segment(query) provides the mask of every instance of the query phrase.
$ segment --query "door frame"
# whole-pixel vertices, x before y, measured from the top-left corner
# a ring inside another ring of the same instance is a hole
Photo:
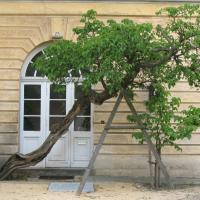
[[[24,140],[23,120],[24,114],[24,85],[41,85],[41,120],[40,118],[41,128],[41,132],[45,133],[40,135],[42,144],[48,135],[49,121],[49,104],[50,100],[49,95],[50,90],[49,90],[51,82],[47,79],[43,79],[36,77],[35,76],[36,79],[31,78],[29,79],[25,79],[21,80],[20,85],[20,132],[19,136],[20,135],[19,139],[20,139],[19,146],[20,152],[22,152],[23,154]],[[69,165],[64,167],[71,168],[78,168],[87,167],[89,161],[88,160],[76,161],[73,160],[75,152],[74,147],[74,142],[76,138],[80,139],[88,138],[89,144],[90,157],[92,154],[94,146],[93,125],[93,112],[94,106],[95,105],[91,104],[91,108],[90,123],[91,130],[89,131],[75,131],[74,128],[74,121],[70,126],[68,132],[68,139],[66,139],[68,143],[68,150],[67,154],[69,154]],[[67,114],[74,102],[74,85],[73,83],[69,83],[67,84],[66,85],[66,98],[69,98],[69,104],[66,104],[66,112]],[[45,159],[35,166],[35,168],[43,168],[60,167],[53,164],[48,166],[47,162],[47,156]],[[42,115],[43,111],[44,115]],[[66,136],[62,137],[63,138]],[[64,166],[59,166],[62,167]]]
[[[20,79],[20,94],[19,101],[20,99],[19,106],[19,151],[22,152],[24,143],[23,138],[23,118],[24,112],[23,114],[24,104],[23,85],[26,84],[37,84],[46,85],[44,88],[44,91],[46,87],[46,94],[49,92],[47,88],[49,88],[46,86],[51,84],[51,82],[46,78],[48,77],[26,77],[26,71],[29,65],[29,64],[34,57],[36,55],[46,47],[47,47],[49,43],[45,43],[34,49],[26,58],[22,67]],[[72,134],[74,134],[74,138],[77,137],[82,138],[86,137],[87,133],[83,131],[79,132],[73,130],[74,126],[74,122],[73,121],[69,128],[69,148],[70,164],[69,168],[73,167],[77,167],[81,168],[77,165],[81,164],[82,166],[80,167],[87,167],[89,161],[85,162],[78,162],[76,163],[72,161],[72,159],[74,152],[72,152],[73,147],[73,141]],[[91,128],[89,132],[90,134],[90,155],[91,157],[94,148],[93,123],[93,118],[94,106],[95,105],[91,104],[91,108],[90,121]],[[67,93],[71,92],[70,93],[70,97],[71,95],[73,98],[70,98],[70,105],[72,106],[74,102],[74,87],[74,83],[68,83],[67,84]],[[42,167],[42,168],[46,167],[46,157],[42,162],[36,165],[35,167]],[[45,127],[43,127],[47,129],[47,126],[49,126],[49,118],[48,120],[49,114],[48,117],[43,117],[45,118],[43,123]],[[48,134],[47,130],[46,132],[45,130],[45,134],[42,135],[42,140],[44,141]],[[49,106],[48,108],[46,104],[45,109],[45,114],[46,116],[48,111],[49,113]],[[65,110],[67,114],[70,109],[70,106],[66,107],[69,110]],[[72,84],[71,89],[71,90],[68,89],[69,85],[70,84]],[[48,101],[48,106],[49,104],[49,99],[45,101]],[[41,94],[42,92],[42,87],[41,89]],[[41,101],[43,97],[41,96]],[[42,123],[42,118],[41,121]]]

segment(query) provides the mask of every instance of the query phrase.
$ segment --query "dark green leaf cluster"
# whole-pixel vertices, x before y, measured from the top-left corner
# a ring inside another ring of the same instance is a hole
[[[179,108],[181,102],[179,98],[171,97],[170,92],[165,89],[162,85],[158,84],[154,84],[155,94],[150,100],[146,102],[146,105],[148,112],[139,114],[139,116],[149,134],[149,137],[153,139],[156,143],[158,149],[160,149],[166,145],[174,146],[177,150],[181,150],[180,146],[176,142],[181,139],[190,138],[192,133],[200,126],[200,108],[190,107],[188,110],[179,112],[178,108]],[[143,143],[145,139],[143,133],[138,132],[133,134],[134,137],[139,140],[140,143]],[[128,116],[129,121],[136,123],[136,116]]]
[[[60,84],[64,83],[67,77],[70,76],[69,72],[74,72],[74,74],[80,74],[84,77],[83,86],[86,90],[101,80],[105,83],[107,90],[111,93],[115,93],[124,87],[142,87],[143,83],[142,81],[145,76],[145,72],[142,72],[141,67],[144,61],[149,62],[149,60],[155,60],[162,56],[163,52],[156,52],[151,50],[158,45],[158,43],[154,33],[152,24],[147,23],[139,24],[127,19],[117,22],[113,20],[109,20],[105,23],[104,23],[96,18],[96,11],[90,10],[82,17],[81,22],[83,23],[83,27],[78,27],[74,29],[74,32],[77,36],[77,41],[72,41],[64,40],[55,42],[47,47],[44,51],[44,55],[37,59],[34,65],[40,72],[48,77],[54,83]],[[139,81],[139,83],[133,81],[136,77]]]
[[[156,14],[161,15],[167,15],[168,19],[168,23],[164,26],[158,25],[156,27],[156,34],[160,41],[163,46],[167,48],[164,50],[171,49],[171,55],[167,54],[172,58],[167,62],[162,64],[158,67],[154,68],[152,76],[156,75],[161,82],[165,82],[171,87],[175,85],[177,81],[183,78],[187,80],[191,86],[200,87],[200,66],[199,64],[200,60],[200,56],[199,52],[200,48],[200,6],[197,4],[194,5],[186,4],[177,8],[173,7],[169,7],[161,10]]]
[[[157,25],[154,27],[149,23],[145,23],[139,24],[129,19],[125,19],[120,22],[109,20],[105,23],[96,17],[97,13],[92,10],[88,11],[80,20],[83,26],[75,28],[74,32],[77,36],[77,41],[64,40],[55,42],[50,45],[44,50],[45,54],[38,59],[33,65],[45,75],[53,82],[59,84],[63,83],[70,74],[84,77],[83,86],[86,90],[101,80],[106,88],[111,93],[115,93],[123,88],[144,87],[151,82],[158,81],[167,83],[169,87],[174,86],[179,79],[184,78],[188,80],[190,85],[200,86],[200,68],[199,64],[200,58],[199,54],[200,44],[200,10],[198,5],[190,5],[188,4],[177,8],[167,8],[160,11],[159,15],[167,15],[169,19],[165,26]]]

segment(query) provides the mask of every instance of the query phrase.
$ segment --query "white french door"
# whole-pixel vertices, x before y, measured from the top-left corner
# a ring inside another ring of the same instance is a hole
[[[44,141],[48,135],[54,124],[62,120],[71,108],[74,102],[81,94],[79,86],[75,87],[73,83],[63,85],[62,93],[56,92],[53,85],[48,81],[32,81],[23,81],[21,84],[21,88],[20,135],[20,151],[23,153],[28,153],[38,148]],[[43,161],[36,165],[36,167],[86,167],[89,161],[93,146],[92,134],[91,109],[91,105],[88,105],[86,109],[82,111],[75,119],[66,134],[61,137],[54,146],[48,156]]]

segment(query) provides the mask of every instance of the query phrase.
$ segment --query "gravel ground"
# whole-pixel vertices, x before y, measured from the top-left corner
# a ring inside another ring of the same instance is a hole
[[[200,186],[182,186],[178,188],[172,190],[168,190],[164,189],[157,191],[151,189],[140,184],[120,182],[95,183],[95,192],[93,193],[82,194],[81,196],[77,196],[72,192],[52,192],[48,191],[48,186],[51,181],[43,181],[40,180],[36,181],[6,181],[0,182],[0,200],[75,200],[79,199],[84,200],[130,200],[190,200],[200,200]]]

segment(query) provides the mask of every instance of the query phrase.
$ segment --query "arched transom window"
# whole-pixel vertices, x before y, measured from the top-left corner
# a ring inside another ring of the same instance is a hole
[[[28,65],[25,73],[25,77],[42,77],[41,73],[34,68],[32,67],[34,66],[32,66],[36,59],[43,54],[43,50],[42,50],[36,54],[31,60]]]

